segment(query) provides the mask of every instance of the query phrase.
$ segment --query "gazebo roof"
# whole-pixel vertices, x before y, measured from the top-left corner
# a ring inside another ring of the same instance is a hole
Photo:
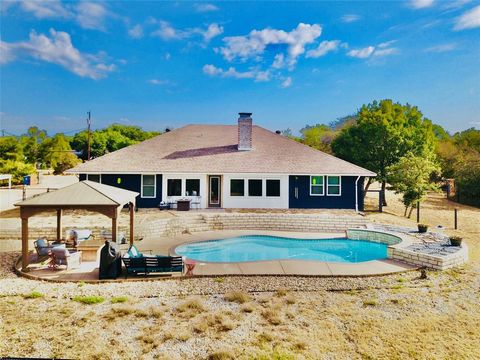
[[[15,206],[26,207],[40,207],[44,206],[49,207],[62,207],[66,206],[70,207],[81,206],[118,206],[123,205],[129,202],[133,202],[139,193],[91,181],[85,180],[52,192],[45,193],[15,204]]]

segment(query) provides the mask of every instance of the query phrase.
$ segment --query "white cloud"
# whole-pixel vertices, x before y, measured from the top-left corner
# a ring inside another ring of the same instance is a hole
[[[137,39],[142,38],[144,34],[142,26],[139,24],[134,26],[128,30],[128,35],[132,38]]]
[[[292,84],[292,79],[291,77],[287,77],[281,84],[280,86],[283,88],[287,88],[291,86]]]
[[[13,61],[16,57],[27,56],[50,63],[57,64],[82,77],[88,77],[94,79],[98,79],[106,77],[108,73],[115,70],[115,64],[106,64],[103,60],[106,56],[104,52],[97,55],[82,53],[73,46],[69,33],[58,31],[50,28],[50,36],[42,34],[38,34],[34,31],[30,32],[28,41],[12,43],[1,42],[2,54],[2,63]]]
[[[375,47],[371,46],[367,46],[369,47],[358,49],[353,49],[351,50],[346,54],[352,57],[361,58],[367,58],[371,56],[375,50]]]
[[[392,40],[387,42],[381,43],[375,46],[370,46],[363,48],[357,49],[353,49],[346,53],[348,56],[358,58],[364,59],[372,57],[379,57],[397,54],[401,51],[396,48],[390,46],[398,40]]]
[[[283,53],[280,53],[275,55],[273,64],[272,65],[273,68],[280,69],[284,67],[285,67],[285,58]]]
[[[161,21],[154,21],[159,24],[159,28],[151,33],[152,36],[160,37],[162,39],[167,41],[172,40],[178,40],[190,38],[195,35],[199,35],[202,36],[205,42],[208,42],[215,37],[223,33],[224,29],[216,23],[209,24],[206,29],[198,28],[191,28],[184,30],[174,28],[170,23],[160,20]]]
[[[426,52],[430,52],[439,53],[452,51],[456,49],[457,48],[457,44],[455,43],[445,43],[447,44],[442,44],[429,47],[424,50]]]
[[[454,27],[454,30],[459,30],[470,29],[480,27],[480,5],[479,5],[467,11],[458,18]]]
[[[200,34],[203,36],[205,41],[208,42],[213,38],[223,33],[224,30],[223,27],[215,23],[211,23],[205,31],[199,30]]]
[[[169,84],[169,82],[168,80],[154,79],[150,79],[146,81],[148,82],[147,83],[154,85],[165,85]]]
[[[60,0],[43,1],[31,0],[24,0],[19,2],[19,6],[23,11],[31,13],[37,18],[41,19],[50,18],[66,18],[71,16],[70,11],[66,9],[60,1]]]
[[[80,2],[76,7],[77,12],[76,17],[77,22],[85,29],[90,29],[105,30],[104,20],[108,14],[108,12],[104,6],[100,3],[94,2]]]
[[[351,23],[357,21],[361,19],[361,16],[354,14],[346,14],[341,17],[341,21],[345,23]]]
[[[209,12],[218,11],[219,9],[216,5],[208,3],[202,3],[200,4],[195,4],[195,9],[199,12]]]
[[[434,2],[434,0],[411,0],[410,3],[410,7],[417,9],[427,8],[432,6]]]
[[[338,40],[333,40],[329,41],[322,41],[317,48],[307,51],[306,56],[308,58],[317,58],[325,55],[329,52],[337,50],[341,42]]]
[[[204,73],[210,76],[218,76],[226,78],[247,79],[253,79],[257,82],[268,81],[270,80],[270,71],[262,71],[255,69],[250,69],[249,71],[241,72],[237,71],[234,67],[230,67],[226,70],[217,67],[211,64],[206,64],[208,65],[204,65],[203,70]]]
[[[231,61],[237,58],[244,60],[261,56],[269,45],[287,45],[288,62],[291,66],[295,64],[297,57],[305,52],[305,46],[309,44],[314,43],[321,34],[322,29],[320,25],[316,24],[311,25],[309,24],[299,23],[297,27],[289,32],[281,30],[267,28],[259,31],[254,29],[247,36],[237,36],[224,38],[225,46],[220,49],[220,51],[226,60]]]

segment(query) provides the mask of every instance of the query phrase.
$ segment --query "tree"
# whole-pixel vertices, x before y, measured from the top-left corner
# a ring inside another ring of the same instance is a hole
[[[323,152],[332,153],[331,146],[332,141],[336,138],[336,132],[326,125],[318,124],[314,126],[307,126],[300,130],[302,135],[301,142],[307,145]]]
[[[396,104],[391,100],[383,100],[379,102],[375,101],[370,104],[362,106],[357,115],[357,121],[354,125],[344,128],[332,143],[332,149],[335,155],[377,173],[377,178],[382,184],[383,206],[387,205],[385,193],[388,172],[388,168],[396,163],[410,151],[415,155],[433,159],[435,140],[431,122],[423,116],[416,106]],[[367,191],[373,179],[369,178],[366,187]]]
[[[464,131],[457,133],[452,137],[454,137],[454,141],[457,145],[468,148],[472,148],[478,152],[480,152],[480,130],[477,130],[473,128],[471,128]]]
[[[480,206],[480,153],[472,149],[469,149],[462,152],[462,156],[459,156],[455,165],[455,170],[456,188],[458,201],[464,203],[476,206]]]
[[[44,161],[41,156],[40,151],[40,145],[48,136],[46,131],[42,130],[35,126],[28,128],[27,133],[21,136],[20,141],[22,145],[25,158],[26,162],[31,164],[38,165],[36,164],[42,165]]]
[[[23,160],[23,151],[21,145],[16,137],[12,136],[6,137],[0,137],[0,161],[5,160]]]
[[[40,146],[39,152],[44,160],[45,165],[50,168],[53,168],[55,174],[60,174],[67,169],[75,166],[80,160],[73,152],[68,138],[63,133],[58,133],[51,138],[46,139]]]
[[[21,161],[11,160],[0,160],[0,173],[7,174],[12,174],[12,183],[17,184],[21,184],[23,180],[23,176],[30,175],[36,172],[35,166],[31,164],[27,164]]]
[[[436,185],[430,182],[431,175],[439,173],[440,169],[438,165],[428,158],[414,155],[412,152],[408,152],[404,157],[400,158],[398,162],[393,165],[388,167],[388,180],[395,192],[403,194],[403,203],[405,206],[405,217],[409,208],[410,210],[408,217],[410,218],[412,210],[423,200],[429,190],[437,190]]]

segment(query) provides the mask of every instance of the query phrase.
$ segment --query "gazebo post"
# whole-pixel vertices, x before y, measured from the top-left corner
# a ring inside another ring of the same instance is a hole
[[[134,242],[134,206],[133,202],[131,202],[129,203],[130,221],[130,232],[129,234],[130,246],[132,246]]]
[[[22,271],[26,272],[29,264],[29,254],[28,233],[28,217],[23,217],[21,218],[22,228]]]
[[[113,242],[117,242],[117,212],[116,209],[113,213],[112,222],[112,240]]]
[[[57,209],[57,242],[60,242],[61,240],[63,230],[62,227],[62,209]]]

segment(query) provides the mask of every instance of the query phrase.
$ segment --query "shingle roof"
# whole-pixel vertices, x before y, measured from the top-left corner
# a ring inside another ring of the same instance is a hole
[[[109,205],[123,205],[134,200],[139,193],[90,181],[81,181],[66,187],[50,192],[39,195],[18,203],[14,206],[86,206]]]
[[[236,173],[263,173],[309,175],[320,174],[356,175],[363,176],[375,176],[375,173],[277,134],[258,126],[253,126],[253,149],[249,151],[237,151],[237,125],[188,125],[134,145],[113,152],[79,165],[67,172],[74,173],[206,173],[213,174]]]

